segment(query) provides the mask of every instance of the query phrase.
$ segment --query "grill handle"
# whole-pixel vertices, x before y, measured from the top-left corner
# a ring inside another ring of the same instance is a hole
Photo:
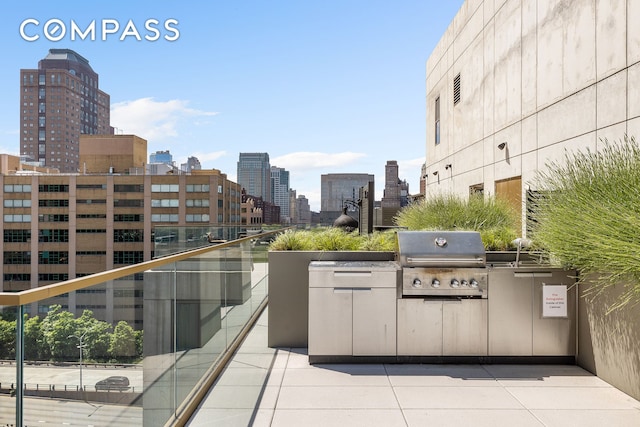
[[[450,257],[434,258],[426,258],[406,257],[407,264],[417,263],[422,265],[427,264],[447,263],[448,264],[454,263],[459,264],[471,264],[484,265],[485,261],[484,259],[479,257],[474,259],[466,258],[454,258]]]

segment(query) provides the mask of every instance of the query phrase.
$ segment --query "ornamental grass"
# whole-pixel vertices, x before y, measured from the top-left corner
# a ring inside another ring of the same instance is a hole
[[[596,152],[589,150],[565,154],[564,162],[554,162],[547,165],[547,170],[538,174],[535,180],[536,190],[534,194],[532,216],[534,221],[531,225],[534,239],[546,249],[553,260],[579,271],[581,280],[587,279],[596,286],[589,287],[594,297],[612,285],[624,286],[621,298],[609,310],[622,307],[629,303],[637,304],[640,300],[640,149],[634,138],[625,137],[617,143],[604,142],[604,147]]]
[[[479,231],[486,250],[507,250],[514,249],[513,241],[518,237],[517,227],[518,221],[517,213],[502,199],[480,195],[471,195],[468,199],[452,194],[439,194],[430,196],[419,202],[410,205],[402,209],[394,219],[397,225],[412,230],[444,230]]]

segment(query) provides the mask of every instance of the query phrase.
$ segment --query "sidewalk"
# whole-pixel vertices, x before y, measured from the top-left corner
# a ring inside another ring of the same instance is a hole
[[[633,427],[640,426],[640,403],[577,366],[539,365],[416,365],[412,364],[322,365],[309,365],[305,349],[272,349],[267,347],[267,316],[265,311],[225,371],[188,425],[194,427],[215,425],[226,426],[368,426],[452,426],[497,427],[501,426],[546,427]]]

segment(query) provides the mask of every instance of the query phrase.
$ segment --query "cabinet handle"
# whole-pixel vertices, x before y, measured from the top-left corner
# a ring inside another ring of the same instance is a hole
[[[350,288],[333,288],[333,293],[351,293],[352,291],[352,289]]]
[[[362,272],[356,271],[351,272],[349,271],[335,271],[334,273],[334,277],[371,277],[372,273],[370,271],[366,271]]]

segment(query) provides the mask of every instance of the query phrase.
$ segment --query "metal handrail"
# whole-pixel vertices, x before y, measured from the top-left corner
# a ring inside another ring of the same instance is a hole
[[[84,277],[72,279],[62,282],[17,292],[0,292],[0,306],[20,306],[57,296],[73,291],[84,289],[104,282],[117,279],[146,271],[150,269],[185,260],[203,254],[235,246],[240,243],[262,237],[280,233],[289,228],[284,228],[249,236],[212,246],[207,246],[147,261],[141,263],[114,269]]]

